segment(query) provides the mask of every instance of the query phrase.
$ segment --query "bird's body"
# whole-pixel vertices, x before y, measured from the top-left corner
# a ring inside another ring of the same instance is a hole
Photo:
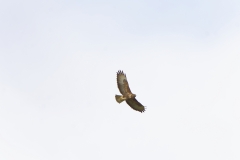
[[[129,86],[126,76],[123,72],[124,71],[118,71],[117,74],[117,83],[119,90],[122,95],[115,95],[115,98],[118,103],[120,103],[124,101],[126,101],[127,104],[133,109],[140,112],[144,112],[145,111],[145,107],[140,103],[136,100],[136,94],[133,94],[130,89]]]

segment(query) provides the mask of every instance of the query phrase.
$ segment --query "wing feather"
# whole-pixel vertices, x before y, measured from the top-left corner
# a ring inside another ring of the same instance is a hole
[[[126,76],[126,74],[122,73],[124,72],[119,70],[117,73],[117,83],[120,93],[123,95],[130,94],[128,93],[132,94],[131,90],[130,90],[128,82]]]
[[[126,102],[131,108],[135,110],[140,112],[144,112],[145,111],[145,107],[139,102],[134,98],[130,98],[132,99],[127,99]]]

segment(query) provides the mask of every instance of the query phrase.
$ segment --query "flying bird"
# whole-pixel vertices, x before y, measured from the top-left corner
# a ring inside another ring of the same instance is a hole
[[[140,112],[144,112],[145,111],[145,107],[139,102],[136,99],[136,94],[133,94],[130,89],[129,86],[126,76],[127,75],[122,72],[124,71],[119,70],[117,73],[117,85],[119,89],[119,90],[122,95],[115,95],[115,98],[118,103],[120,103],[124,101],[133,109]]]

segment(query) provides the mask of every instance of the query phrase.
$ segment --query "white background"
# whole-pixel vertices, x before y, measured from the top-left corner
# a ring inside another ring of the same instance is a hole
[[[197,1],[183,0],[179,1],[153,0],[91,1],[71,0],[13,1],[1,1],[0,10],[0,160],[28,160],[87,160],[92,159],[115,160],[131,159],[146,160],[240,160],[240,155],[240,22],[240,0],[202,0]],[[126,103],[118,104],[115,100],[114,95],[119,93],[116,83],[116,72],[121,69],[126,73],[132,92],[137,94],[137,99],[147,108],[145,113],[135,112]]]

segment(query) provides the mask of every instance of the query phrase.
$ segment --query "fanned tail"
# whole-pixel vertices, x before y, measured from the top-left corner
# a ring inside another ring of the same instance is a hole
[[[123,99],[123,96],[119,95],[115,95],[115,98],[118,103],[120,103],[124,101],[126,99]]]

